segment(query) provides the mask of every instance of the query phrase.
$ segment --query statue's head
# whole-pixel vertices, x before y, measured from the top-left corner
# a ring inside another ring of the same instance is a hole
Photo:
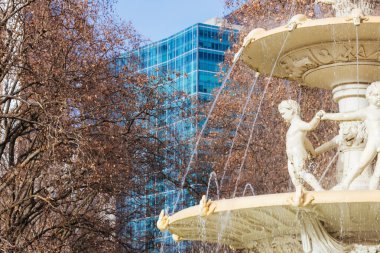
[[[296,101],[292,100],[284,100],[278,105],[278,109],[282,117],[283,118],[288,122],[292,119],[294,115],[300,115],[300,107],[298,103]]]
[[[369,103],[369,104],[374,105],[378,107],[380,107],[380,81],[376,81],[378,82],[374,82],[370,85],[368,87],[366,91],[366,97]]]

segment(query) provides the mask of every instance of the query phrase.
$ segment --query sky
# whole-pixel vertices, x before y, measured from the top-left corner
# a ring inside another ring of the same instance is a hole
[[[153,42],[167,37],[198,22],[202,22],[210,18],[217,17],[222,17],[224,14],[224,0],[118,0],[119,1],[115,6],[116,14],[123,20],[127,22],[131,21],[137,31],[145,37]]]

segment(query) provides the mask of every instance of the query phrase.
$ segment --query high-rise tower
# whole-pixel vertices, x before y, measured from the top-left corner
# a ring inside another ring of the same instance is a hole
[[[223,62],[225,51],[231,46],[231,40],[237,35],[238,25],[228,29],[220,27],[224,20],[215,18],[202,23],[198,23],[162,40],[144,46],[132,53],[139,61],[138,71],[149,76],[168,77],[175,81],[163,87],[164,92],[182,92],[188,96],[180,103],[190,112],[183,117],[179,108],[168,106],[153,123],[151,128],[159,138],[170,138],[169,132],[174,132],[181,141],[188,143],[187,149],[178,150],[178,154],[182,156],[180,159],[171,153],[170,157],[165,158],[169,160],[179,160],[188,162],[196,134],[202,124],[202,118],[191,113],[212,98],[211,94],[213,90],[221,85],[217,74],[220,70],[219,64]],[[150,252],[157,252],[163,247],[165,252],[178,252],[178,248],[172,239],[170,233],[162,234],[155,226],[160,211],[168,207],[172,207],[178,195],[178,189],[168,177],[178,177],[178,172],[169,162],[164,171],[166,178],[155,174],[148,174],[146,180],[146,194],[125,199],[127,206],[133,208],[134,205],[145,208],[145,212],[136,216],[124,229],[124,233],[131,233],[136,239],[136,248]],[[180,197],[179,208],[194,205],[196,201],[186,188]],[[174,103],[178,105],[178,101],[164,101],[168,104]],[[128,57],[121,60],[121,65],[128,61]],[[200,177],[205,175],[191,175],[195,177]],[[206,167],[205,174],[210,174]],[[185,243],[178,247],[186,247]],[[205,190],[208,185],[202,185]],[[173,151],[179,147],[172,147]]]

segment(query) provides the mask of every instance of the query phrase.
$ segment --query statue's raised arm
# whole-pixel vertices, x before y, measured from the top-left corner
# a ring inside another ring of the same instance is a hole
[[[379,155],[380,151],[380,82],[374,82],[367,89],[366,96],[369,106],[355,112],[341,113],[327,113],[321,118],[324,120],[334,120],[343,121],[358,120],[363,121],[368,135],[368,140],[364,149],[361,155],[359,164],[356,168],[351,169],[345,178],[343,178],[342,182],[332,189],[337,190],[348,189],[352,181],[361,174],[366,167],[372,163],[375,158]],[[377,189],[379,183],[380,173],[380,164],[378,159],[377,163],[369,184],[369,189]]]
[[[366,111],[364,110],[359,110],[357,111],[341,113],[327,113],[323,115],[322,120],[344,121],[364,121],[366,118]]]

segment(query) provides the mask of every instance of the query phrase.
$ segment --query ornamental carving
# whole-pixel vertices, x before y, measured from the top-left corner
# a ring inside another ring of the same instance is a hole
[[[364,122],[344,122],[340,124],[340,128],[338,138],[337,140],[339,147],[340,150],[344,150],[350,148],[364,148],[367,140],[367,134]]]
[[[289,52],[280,58],[279,66],[291,79],[301,79],[304,73],[310,70],[321,66],[339,63],[356,63],[357,60],[361,62],[369,62],[380,63],[380,43],[371,41],[363,42],[362,40],[358,46],[354,42],[338,43],[328,43],[310,46]]]
[[[253,253],[280,253],[299,252],[303,252],[302,245],[300,239],[295,236],[283,236],[281,237],[269,238],[256,241],[252,244],[252,249],[248,252]]]

